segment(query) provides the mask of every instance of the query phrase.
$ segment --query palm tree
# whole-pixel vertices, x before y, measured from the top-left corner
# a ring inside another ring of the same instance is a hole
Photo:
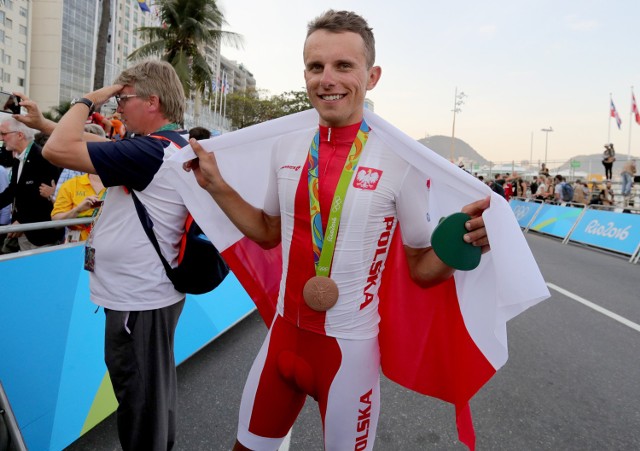
[[[141,27],[136,30],[149,42],[136,50],[127,58],[131,60],[151,56],[159,56],[174,67],[182,83],[187,97],[193,89],[198,94],[202,94],[206,86],[210,86],[213,79],[213,71],[207,64],[205,57],[202,52],[206,44],[212,45],[223,41],[232,45],[237,45],[241,43],[241,38],[238,34],[221,30],[222,25],[226,24],[224,17],[217,6],[215,0],[157,0],[155,4],[159,11],[159,15],[162,25],[157,27]]]
[[[109,41],[109,25],[111,17],[111,0],[102,0],[101,17],[98,32],[96,50],[96,54],[93,89],[95,90],[104,87],[104,82],[107,45]]]

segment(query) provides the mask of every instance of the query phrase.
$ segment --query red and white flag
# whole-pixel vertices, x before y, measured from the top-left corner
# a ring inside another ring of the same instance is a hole
[[[638,110],[637,104],[635,98],[633,91],[632,93],[631,112],[635,115],[635,119],[636,123],[640,125],[640,113]]]
[[[415,391],[447,401],[455,405],[460,439],[470,447],[474,448],[475,438],[468,403],[471,398],[508,359],[506,322],[550,295],[514,215],[506,201],[481,182],[403,133],[370,111],[365,110],[365,118],[372,130],[387,146],[424,173],[430,184],[430,216],[436,219],[458,211],[467,204],[491,195],[491,205],[483,214],[492,250],[483,256],[480,265],[473,271],[458,271],[446,282],[429,289],[420,288],[410,280],[400,236],[394,237],[380,287],[380,342],[382,370],[392,380]],[[175,174],[176,185],[193,217],[218,248],[238,279],[257,305],[266,323],[270,324],[274,314],[282,270],[280,247],[266,252],[242,235],[230,222],[208,194],[198,186],[193,175],[182,170],[182,163],[195,156],[190,148],[186,148],[165,163]],[[317,112],[311,110],[274,120],[201,142],[207,150],[214,150],[224,179],[249,202],[259,208],[263,205],[270,166],[271,150],[277,139],[291,132],[309,130],[311,138],[318,124]]]
[[[621,119],[613,102],[611,98],[610,100],[610,116],[614,118],[619,129],[621,128]]]

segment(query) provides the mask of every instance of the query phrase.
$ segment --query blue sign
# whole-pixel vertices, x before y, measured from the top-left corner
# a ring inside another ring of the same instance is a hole
[[[637,248],[640,241],[640,215],[634,214],[624,214],[605,211],[587,210],[570,237],[571,240],[619,252],[625,254],[632,255]]]
[[[527,202],[519,200],[512,199],[509,203],[519,224],[522,228],[526,228],[542,204],[535,202]]]
[[[585,210],[581,208],[566,207],[555,205],[545,204],[529,229],[563,238],[567,236],[583,211]]]

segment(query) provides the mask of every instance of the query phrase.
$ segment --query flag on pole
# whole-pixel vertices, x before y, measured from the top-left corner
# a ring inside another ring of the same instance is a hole
[[[620,117],[612,100],[611,98],[610,100],[610,116],[614,118],[615,118],[617,125],[620,130],[621,127],[621,122],[622,122]]]
[[[365,117],[372,130],[368,140],[378,140],[423,173],[430,180],[430,217],[438,218],[460,210],[463,205],[491,195],[491,206],[483,214],[492,250],[483,256],[480,265],[472,271],[458,271],[447,281],[432,288],[419,288],[410,278],[398,227],[390,248],[379,292],[381,366],[385,375],[396,382],[417,392],[444,400],[455,405],[460,440],[474,448],[475,438],[468,403],[475,393],[506,363],[508,355],[506,322],[549,296],[549,292],[513,213],[506,201],[474,177],[458,168],[386,122],[369,110],[365,110]],[[164,163],[174,176],[176,187],[194,218],[218,248],[240,282],[256,304],[267,326],[273,317],[282,274],[281,247],[266,251],[242,235],[226,217],[208,193],[200,188],[193,175],[182,170],[182,164],[196,155],[187,147]],[[215,152],[220,169],[226,180],[246,201],[262,209],[271,169],[271,155],[279,138],[290,133],[308,133],[310,143],[317,127],[318,116],[314,109],[273,120],[201,142],[205,149]]]
[[[211,82],[211,92],[213,93],[217,92],[218,84],[217,85],[217,81],[214,77]]]
[[[637,105],[633,91],[632,92],[632,104],[631,113],[635,115],[635,119],[636,123],[640,125],[640,113],[638,109]]]
[[[150,9],[146,1],[147,0],[138,0],[138,4],[140,8],[143,12],[150,12]]]

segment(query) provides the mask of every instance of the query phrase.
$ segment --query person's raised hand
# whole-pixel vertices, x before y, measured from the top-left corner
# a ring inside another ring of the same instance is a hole
[[[206,151],[198,142],[195,138],[191,138],[189,142],[197,157],[183,164],[183,169],[188,172],[191,171],[193,172],[199,185],[212,194],[223,181],[222,177],[220,173],[214,153]]]
[[[469,204],[463,207],[461,211],[467,214],[471,217],[464,225],[468,232],[465,234],[463,238],[465,242],[482,247],[482,253],[486,253],[490,250],[490,246],[484,221],[482,214],[490,205],[490,196],[487,197],[478,201]]]

